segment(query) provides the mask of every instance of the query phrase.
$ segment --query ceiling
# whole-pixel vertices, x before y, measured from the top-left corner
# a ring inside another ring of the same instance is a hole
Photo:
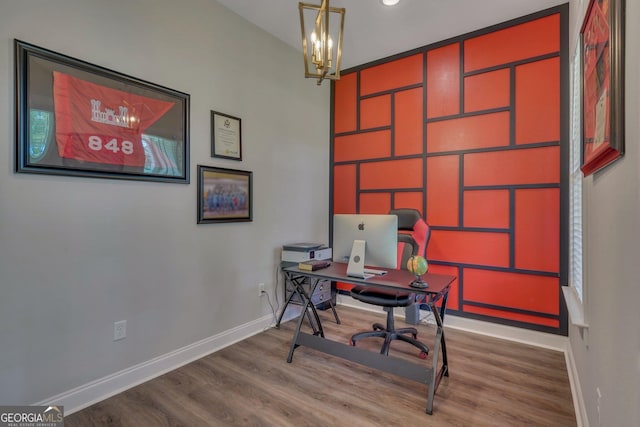
[[[391,7],[382,5],[381,0],[330,0],[331,7],[342,7],[346,8],[344,31],[342,70],[369,62],[516,18],[541,10],[568,2],[567,0],[401,0],[398,5]],[[298,0],[217,0],[223,5],[288,44],[301,51],[301,39]],[[320,4],[322,0],[305,0],[306,3]]]

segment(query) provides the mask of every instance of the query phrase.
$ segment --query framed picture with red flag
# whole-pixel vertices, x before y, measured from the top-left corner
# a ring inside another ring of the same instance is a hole
[[[590,0],[580,33],[582,60],[582,162],[581,169],[585,176],[592,174],[623,156],[625,147],[624,124],[624,52],[625,30],[625,0]]]
[[[66,175],[86,177],[189,183],[189,111],[190,95],[129,76],[15,39],[16,83],[16,172],[23,173]]]

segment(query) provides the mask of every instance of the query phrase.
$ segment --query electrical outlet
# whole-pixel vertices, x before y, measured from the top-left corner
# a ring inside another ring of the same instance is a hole
[[[126,320],[124,320],[120,321],[114,322],[113,333],[113,341],[117,341],[126,338]]]
[[[265,285],[264,283],[259,283],[258,286],[259,292],[259,296],[266,294]]]

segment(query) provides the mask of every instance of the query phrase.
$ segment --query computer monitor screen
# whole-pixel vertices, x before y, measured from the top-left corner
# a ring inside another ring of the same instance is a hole
[[[354,240],[362,240],[366,242],[364,263],[368,266],[397,269],[397,215],[357,214],[335,214],[333,218],[333,262],[348,262]]]

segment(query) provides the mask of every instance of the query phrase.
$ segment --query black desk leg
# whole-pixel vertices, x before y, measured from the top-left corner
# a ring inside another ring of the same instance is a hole
[[[283,307],[276,321],[275,328],[280,328],[281,322],[284,315],[288,306],[292,301],[296,293],[299,297],[298,287],[302,288],[304,284],[304,278],[299,277],[295,278],[291,277],[285,272],[285,285],[284,283],[285,291],[286,296],[287,283],[291,283],[293,287],[292,291],[286,299],[283,305]],[[330,307],[332,311],[337,324],[341,324],[338,314],[333,303],[332,299],[329,300]],[[297,280],[300,280],[300,282],[293,282]],[[314,294],[311,292],[310,296]],[[315,285],[313,288],[315,289]]]
[[[302,304],[302,310],[299,316],[287,360],[288,364],[292,362],[293,353],[297,347],[298,338],[305,316],[307,316],[315,335],[318,335],[324,339],[324,333],[320,319],[316,309],[311,300],[310,294],[311,296],[320,280],[316,279],[310,279],[310,291],[308,295],[302,285],[303,281],[299,282],[292,278],[291,283],[295,286],[294,290],[300,297]],[[308,312],[310,308],[311,313]],[[313,319],[311,316],[313,313]]]
[[[426,411],[427,414],[432,415],[433,413],[433,402],[436,391],[443,376],[448,376],[448,368],[444,332],[442,319],[439,312],[433,303],[430,306],[434,316],[437,326],[437,330],[434,345],[432,363],[432,374],[429,386]],[[442,351],[442,366],[439,370],[438,365],[440,351]]]
[[[336,320],[336,324],[341,324],[341,322],[339,318],[338,314],[333,303],[330,303],[331,309],[333,313]]]
[[[341,324],[339,317],[332,299],[333,299],[333,296],[331,296],[331,298],[329,301],[330,307],[332,311],[337,325]]]
[[[300,276],[296,277],[290,276],[287,274],[285,274],[285,294],[286,292],[287,283],[291,284],[293,289],[286,300],[284,304],[280,314],[277,319],[275,327],[279,328],[286,309],[296,295],[297,295],[302,304],[305,300],[306,293],[304,293],[304,287],[303,289],[304,282],[304,278]],[[314,323],[310,313],[307,312],[308,319],[314,331],[314,333],[318,333],[318,329],[316,326],[317,322]],[[305,295],[304,297],[302,293]],[[317,319],[317,313],[316,316]]]
[[[306,310],[304,310],[307,314],[308,319],[311,326],[315,335],[319,335],[324,338],[324,334],[321,322],[317,310],[315,306],[312,302],[312,296],[316,288],[320,281],[319,279],[311,279],[310,277],[309,282],[310,286],[308,295],[305,291],[301,283],[298,289],[300,293],[304,294],[304,298],[307,300]],[[309,313],[309,309],[311,309],[311,313]],[[313,319],[312,319],[311,314],[313,314]],[[313,320],[315,318],[315,323]]]
[[[442,331],[441,343],[442,347],[442,356],[443,364],[446,368],[443,376],[449,376],[447,357],[446,346],[444,335],[444,328]],[[448,291],[442,299],[440,310],[440,321],[443,325],[444,315],[445,317],[446,306],[448,298]]]
[[[286,309],[292,300],[295,293],[291,292],[287,298],[279,315],[276,322],[275,327],[279,328]],[[285,295],[286,293],[286,289],[288,278],[285,278]]]
[[[290,348],[287,359],[287,362],[290,363],[292,362],[293,354],[298,345],[297,344],[298,336],[300,332],[301,327],[304,320],[306,309],[306,304],[299,316],[292,340]]]

